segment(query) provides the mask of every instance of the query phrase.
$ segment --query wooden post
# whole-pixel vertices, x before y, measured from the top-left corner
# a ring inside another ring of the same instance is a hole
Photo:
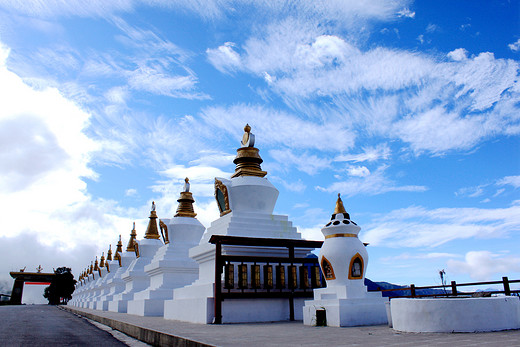
[[[457,292],[456,281],[451,281],[451,286],[452,294],[453,296],[457,296],[458,294]]]
[[[502,277],[504,289],[504,293],[506,296],[510,296],[511,294],[508,278],[509,277]]]
[[[411,296],[413,299],[416,295],[415,288],[415,285],[413,284],[410,285],[410,290]]]
[[[221,245],[220,241],[216,241],[215,262],[215,270],[214,293],[215,291],[214,300],[214,324],[222,324],[222,311],[221,288],[221,276],[222,272],[221,255]]]
[[[294,313],[294,301],[293,292],[291,292],[290,295],[289,299],[290,313],[290,321],[294,321],[295,320]]]

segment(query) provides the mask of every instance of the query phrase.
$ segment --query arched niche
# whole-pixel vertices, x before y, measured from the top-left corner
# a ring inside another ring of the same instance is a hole
[[[349,279],[363,279],[364,268],[364,264],[363,259],[359,253],[356,253],[352,258],[350,262],[348,276]]]

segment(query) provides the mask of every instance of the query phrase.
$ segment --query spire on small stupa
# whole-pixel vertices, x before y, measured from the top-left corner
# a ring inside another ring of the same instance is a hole
[[[102,257],[101,255],[99,267],[101,268],[105,267],[105,261],[104,252],[102,252]]]
[[[134,242],[136,238],[137,235],[135,227],[135,220],[133,223],[133,228],[131,231],[129,242],[128,242],[126,250],[128,252],[135,252],[134,246]]]
[[[111,243],[109,246],[109,249],[107,253],[107,257],[106,259],[107,261],[111,261],[113,260],[112,257]]]
[[[197,215],[194,211],[193,206],[194,200],[191,192],[189,191],[190,187],[189,179],[186,176],[183,190],[180,194],[180,196],[178,200],[179,204],[176,213],[173,217],[191,217],[193,218]]]
[[[335,211],[334,209],[333,219],[336,214],[344,214],[345,218],[350,219],[350,217],[348,213],[346,211],[343,204],[342,200],[340,196],[340,193],[338,193],[338,198],[336,202]],[[346,213],[346,217],[345,215]]]
[[[259,152],[258,148],[254,147],[255,140],[255,136],[250,132],[251,128],[247,123],[244,129],[245,133],[244,134],[241,143],[241,147],[237,149],[237,155],[234,161],[233,161],[236,165],[235,173],[230,177],[232,178],[242,176],[251,176],[264,177],[267,173],[266,171],[262,171],[260,165],[263,161],[258,152]]]
[[[157,221],[156,206],[154,201],[153,200],[149,219],[150,219],[145,234],[144,238],[147,239],[160,239],[160,237],[157,226]]]
[[[89,269],[89,274],[92,274],[94,269],[93,263],[92,261]]]
[[[120,253],[118,254],[122,253],[122,246],[121,235],[119,235],[119,239],[116,247],[116,253]]]
[[[97,256],[96,256],[94,264],[94,268],[93,269],[94,271],[98,271],[99,270],[99,266]]]

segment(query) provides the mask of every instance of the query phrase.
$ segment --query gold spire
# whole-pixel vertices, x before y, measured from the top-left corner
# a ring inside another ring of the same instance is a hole
[[[255,139],[254,134],[250,133],[251,128],[247,123],[244,129],[245,133],[244,134],[241,143],[242,147],[237,149],[237,155],[234,161],[233,161],[236,165],[235,173],[230,177],[232,178],[242,176],[251,176],[264,177],[267,173],[266,171],[262,171],[260,165],[263,161],[259,154],[259,150],[256,148],[254,146]]]
[[[340,196],[340,193],[338,193],[338,198],[336,202],[335,211],[334,209],[334,214],[341,213],[346,213],[346,211],[344,207],[343,203]]]
[[[99,270],[98,262],[97,255],[94,263],[94,266],[93,270],[95,271]]]
[[[89,269],[89,274],[92,274],[94,269],[93,263],[92,261]]]
[[[109,249],[107,253],[107,257],[106,259],[107,261],[111,261],[113,260],[112,257],[111,243],[109,246]]]
[[[135,222],[133,222],[133,228],[131,231],[130,237],[126,250],[128,252],[134,252],[134,241],[136,238],[137,234],[135,228]]]
[[[157,226],[157,215],[155,209],[155,203],[153,200],[149,219],[150,219],[144,238],[147,239],[160,239],[160,237]],[[135,252],[135,248],[134,246],[134,250]]]
[[[189,179],[186,177],[183,191],[181,192],[178,200],[179,204],[176,213],[173,217],[190,217],[194,218],[196,215],[193,208],[194,198],[193,200],[192,194],[189,190],[190,185],[189,183]]]
[[[338,199],[337,199],[335,208],[333,216],[333,219],[336,214],[346,214],[346,218],[350,219],[350,217],[348,213],[346,211],[343,204],[342,200],[340,196],[340,193],[338,193]]]
[[[116,247],[116,253],[122,253],[122,246],[121,235],[119,235],[119,240]]]
[[[105,261],[104,252],[102,252],[102,255],[100,259],[100,263],[99,266],[100,268],[105,267]]]

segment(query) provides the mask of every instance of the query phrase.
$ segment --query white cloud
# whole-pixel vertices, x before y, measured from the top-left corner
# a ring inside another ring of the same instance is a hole
[[[396,260],[403,260],[426,259],[437,259],[454,258],[458,258],[462,257],[461,255],[452,253],[435,252],[425,253],[420,253],[414,254],[407,252],[394,256],[384,257],[380,261],[393,263]]]
[[[439,29],[438,25],[431,23],[430,22],[426,28],[426,32],[431,33],[432,33],[439,30]]]
[[[362,147],[363,152],[359,154],[345,154],[337,156],[334,160],[340,162],[344,161],[363,162],[367,161],[370,162],[389,159],[391,151],[387,144],[383,143],[378,145],[374,147]]]
[[[458,48],[448,53],[447,56],[454,61],[463,61],[468,59],[468,52],[466,49],[462,48]]]
[[[508,48],[514,52],[518,52],[520,49],[520,40],[519,38],[516,42],[509,44],[508,43]]]
[[[270,76],[267,86],[275,93],[279,94],[289,106],[311,118],[319,116],[323,119],[340,119],[358,134],[364,131],[368,136],[377,135],[398,139],[409,145],[415,154],[429,153],[440,154],[452,150],[465,150],[473,148],[482,140],[504,134],[520,134],[520,118],[516,105],[520,99],[518,80],[519,63],[512,60],[496,59],[492,53],[484,52],[470,58],[462,47],[446,54],[452,61],[447,61],[435,56],[408,51],[378,47],[362,51],[354,41],[341,37],[324,33],[315,28],[297,21],[288,19],[270,24],[264,31],[249,39],[233,52],[240,54],[240,65],[234,65],[232,69],[239,69],[263,79],[266,73]]]
[[[241,60],[239,54],[234,50],[235,44],[231,42],[226,42],[225,44],[215,49],[207,49],[206,53],[211,64],[221,72],[228,72],[233,71],[241,65]]]
[[[370,225],[365,226],[364,240],[374,245],[385,245],[391,247],[436,247],[451,241],[478,238],[508,238],[520,229],[520,206],[515,204],[506,208],[489,209],[469,208],[441,208],[430,210],[420,207],[411,207],[392,211],[387,214],[373,219]]]
[[[455,273],[469,274],[473,279],[481,281],[492,280],[496,280],[513,272],[520,272],[520,258],[512,256],[502,256],[486,251],[471,251],[466,253],[464,261],[454,260],[452,259],[448,260],[448,271]]]
[[[307,187],[305,183],[300,179],[296,180],[298,181],[293,181],[289,182],[280,178],[280,177],[275,176],[271,175],[270,177],[270,181],[276,183],[281,183],[283,187],[289,191],[300,193],[304,191]]]
[[[480,185],[482,186],[468,187],[461,188],[454,194],[457,196],[477,197],[482,195],[484,191],[483,192],[483,188],[486,186],[484,185]]]
[[[365,177],[371,174],[368,168],[364,166],[349,166],[348,165],[347,170],[348,175],[358,177]]]
[[[303,119],[289,113],[259,106],[239,104],[227,108],[221,107],[212,107],[204,109],[201,116],[204,122],[211,125],[214,131],[218,129],[237,138],[237,145],[239,142],[238,138],[243,132],[243,126],[247,123],[252,126],[252,131],[257,137],[257,144],[282,145],[295,149],[314,149],[330,151],[341,151],[354,145],[355,134],[334,122],[317,123]]]
[[[405,6],[411,1],[407,0],[395,1],[369,0],[357,1],[339,1],[301,2],[289,3],[269,0],[241,1],[239,7],[233,0],[217,0],[199,1],[179,0],[175,1],[161,0],[152,1],[142,0],[114,0],[108,4],[97,0],[86,3],[78,0],[42,2],[35,0],[20,1],[9,1],[0,3],[0,7],[10,12],[37,17],[50,18],[58,16],[100,17],[104,18],[124,12],[132,12],[143,6],[156,7],[174,11],[180,10],[193,12],[205,19],[210,20],[218,19],[230,14],[234,14],[241,9],[255,18],[267,16],[271,17],[291,10],[307,20],[328,18],[337,20],[341,19],[351,23],[356,21],[372,19],[379,20],[389,20],[397,16],[414,17],[412,13]]]
[[[346,180],[338,181],[333,183],[327,187],[316,186],[316,189],[327,192],[334,193],[338,192],[346,196],[352,196],[360,194],[376,195],[394,191],[422,192],[428,189],[423,186],[419,186],[409,185],[401,186],[390,180],[384,175],[387,166],[382,165],[368,175],[361,177],[351,177]]]
[[[321,171],[330,167],[330,160],[306,153],[299,154],[295,154],[292,150],[288,149],[282,150],[270,150],[269,152],[270,156],[286,169],[293,168],[293,167],[300,171],[304,172],[310,175],[314,175]]]
[[[90,169],[93,157],[102,147],[86,134],[91,121],[91,115],[76,104],[65,97],[55,88],[34,89],[23,82],[22,78],[7,69],[4,63],[9,51],[5,46],[0,46],[0,54],[4,59],[0,61],[0,102],[3,108],[0,114],[0,149],[0,172],[3,178],[1,187],[0,217],[4,221],[0,236],[3,249],[19,249],[16,253],[4,251],[10,255],[10,260],[3,265],[12,267],[35,266],[41,263],[47,269],[60,266],[71,266],[76,271],[95,255],[107,250],[108,243],[115,243],[119,231],[128,229],[132,217],[136,215],[136,209],[120,208],[115,202],[99,199],[95,200],[88,194],[85,178],[95,179],[97,174]]]
[[[519,188],[520,186],[520,176],[507,176],[503,178],[499,180],[498,180],[496,184],[500,186],[506,185],[510,185],[514,187],[515,188]]]
[[[129,197],[138,195],[138,193],[136,189],[132,188],[125,190],[125,196],[129,196]]]
[[[413,18],[412,19],[415,17],[415,12],[412,11],[407,8],[405,8],[397,12],[398,16],[401,17]]]

